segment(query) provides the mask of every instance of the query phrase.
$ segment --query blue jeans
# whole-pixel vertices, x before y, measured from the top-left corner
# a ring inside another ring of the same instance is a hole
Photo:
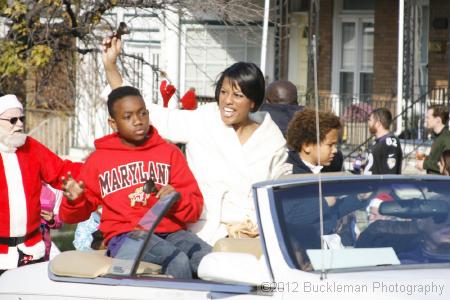
[[[201,260],[204,256],[212,251],[212,247],[201,239],[196,235],[188,231],[182,230],[176,232],[165,234],[152,234],[151,238],[145,251],[142,260],[146,262],[154,263],[162,266],[162,270],[164,274],[173,276],[175,278],[186,279],[190,279],[197,274],[198,266]],[[137,249],[131,245],[125,249],[121,249],[119,257],[117,255],[120,248],[127,238],[127,232],[113,237],[108,244],[108,248],[107,255],[115,258],[128,259],[132,258],[135,254]]]

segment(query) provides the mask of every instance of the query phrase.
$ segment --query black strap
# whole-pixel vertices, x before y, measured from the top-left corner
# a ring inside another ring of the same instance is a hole
[[[30,233],[24,236],[18,237],[0,237],[0,244],[7,245],[10,247],[13,247],[18,245],[19,244],[23,243],[33,237],[38,233],[40,233],[40,229],[39,227]]]

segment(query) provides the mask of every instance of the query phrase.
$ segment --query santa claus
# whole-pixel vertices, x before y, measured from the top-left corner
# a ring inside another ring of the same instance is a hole
[[[22,105],[15,95],[0,95],[0,274],[6,270],[29,263],[41,261],[45,253],[45,248],[40,231],[40,195],[42,183],[47,183],[56,188],[61,188],[61,176],[66,176],[68,171],[77,176],[81,164],[61,159],[39,142],[23,133],[25,119]]]

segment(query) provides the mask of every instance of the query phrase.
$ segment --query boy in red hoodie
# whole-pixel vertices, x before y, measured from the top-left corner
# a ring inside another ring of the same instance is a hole
[[[149,114],[139,90],[126,86],[113,90],[108,97],[109,124],[116,133],[108,135],[95,141],[96,150],[89,156],[81,171],[79,178],[80,182],[76,182],[70,177],[65,185],[65,197],[60,208],[61,219],[67,223],[75,223],[86,220],[101,204],[103,209],[99,228],[102,232],[108,249],[107,256],[127,259],[127,253],[116,256],[128,233],[134,230],[143,216],[159,198],[176,190],[181,196],[156,228],[144,255],[144,260],[150,262],[162,265],[163,272],[176,278],[192,278],[202,257],[211,251],[211,247],[194,234],[185,230],[187,223],[197,222],[203,207],[203,197],[182,153],[175,146],[164,141],[149,123]],[[151,179],[159,189],[156,193],[151,193],[149,197],[143,191],[143,185],[147,179]]]

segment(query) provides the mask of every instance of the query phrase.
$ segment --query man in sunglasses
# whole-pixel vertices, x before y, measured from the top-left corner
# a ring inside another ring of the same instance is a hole
[[[61,176],[66,176],[69,171],[74,176],[78,175],[81,164],[61,159],[39,142],[24,134],[24,118],[22,105],[15,95],[6,95],[0,94],[0,274],[6,270],[27,264],[42,261],[45,253],[45,248],[40,231],[40,194],[42,183],[47,183],[58,189],[61,189]]]

